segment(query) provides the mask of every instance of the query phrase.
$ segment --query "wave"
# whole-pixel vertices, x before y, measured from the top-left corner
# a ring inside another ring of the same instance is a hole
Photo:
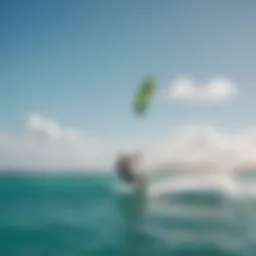
[[[195,192],[203,192],[211,191],[219,193],[224,197],[228,197],[229,199],[233,197],[241,197],[245,196],[250,197],[256,197],[256,180],[251,182],[245,181],[241,181],[237,176],[229,174],[222,174],[218,173],[216,174],[192,175],[185,175],[180,177],[170,178],[171,179],[166,178],[162,180],[156,182],[152,181],[148,188],[148,196],[153,199],[153,198],[157,198],[181,192],[187,191],[192,193]]]

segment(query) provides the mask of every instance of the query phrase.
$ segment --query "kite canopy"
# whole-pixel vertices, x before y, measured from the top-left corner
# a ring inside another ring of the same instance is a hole
[[[139,86],[137,93],[136,93],[134,102],[133,107],[134,111],[136,115],[144,115],[148,108],[148,106],[153,95],[155,91],[156,86],[156,82],[154,77],[147,77]]]

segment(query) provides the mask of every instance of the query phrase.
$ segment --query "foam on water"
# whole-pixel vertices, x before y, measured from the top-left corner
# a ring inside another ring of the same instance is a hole
[[[247,255],[247,251],[253,250],[253,242],[252,238],[255,233],[256,224],[255,219],[256,208],[254,202],[256,198],[256,179],[244,180],[240,179],[237,175],[231,172],[222,173],[216,172],[217,173],[193,174],[182,174],[175,177],[166,178],[156,181],[152,180],[148,187],[147,193],[148,197],[148,215],[150,219],[147,229],[147,233],[153,237],[166,242],[166,244],[173,248],[182,248],[189,246],[196,247],[198,244],[201,248],[205,245],[213,249],[220,249],[231,255]]]
[[[193,192],[194,191],[199,192],[212,191],[216,191],[222,194],[223,197],[233,198],[247,198],[256,199],[256,181],[242,181],[234,174],[230,172],[217,173],[209,173],[197,175],[196,174],[186,175],[182,175],[175,177],[171,176],[163,179],[157,180],[152,179],[147,186],[146,192],[148,199],[155,199],[170,195],[175,193],[179,193],[187,191]],[[127,194],[133,194],[135,191],[135,185],[126,184],[117,180],[116,180],[115,184],[115,188],[118,193]]]
[[[174,178],[166,179],[162,181],[158,181],[156,182],[152,181],[148,188],[148,196],[151,198],[156,198],[170,194],[185,191],[202,191],[212,190],[221,192],[224,196],[233,197],[238,197],[242,195],[252,196],[256,196],[256,184],[255,182],[251,184],[243,183],[237,179],[235,175],[232,175],[228,173],[222,173],[224,174],[217,173],[215,174],[211,173],[198,176],[194,175]]]
[[[119,180],[115,179],[115,186],[114,186],[117,193],[130,195],[134,193],[135,191],[135,186],[133,185],[122,182]]]

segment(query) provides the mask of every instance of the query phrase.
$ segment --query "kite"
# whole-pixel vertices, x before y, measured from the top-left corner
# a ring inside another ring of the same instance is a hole
[[[138,90],[135,96],[135,99],[133,103],[133,110],[135,114],[140,116],[144,116],[148,108],[150,101],[151,101],[155,91],[156,86],[156,82],[154,77],[150,76],[152,77],[147,77],[139,86]]]

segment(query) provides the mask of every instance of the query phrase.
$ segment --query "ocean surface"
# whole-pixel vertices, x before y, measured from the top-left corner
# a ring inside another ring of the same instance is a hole
[[[256,172],[244,175],[217,173],[195,175],[187,174],[168,173],[163,176],[150,178],[146,196],[140,195],[136,197],[134,193],[117,184],[115,177],[111,174],[22,174],[6,173],[0,175],[0,256],[64,256],[133,255],[162,255],[204,255],[215,256],[256,255]]]

